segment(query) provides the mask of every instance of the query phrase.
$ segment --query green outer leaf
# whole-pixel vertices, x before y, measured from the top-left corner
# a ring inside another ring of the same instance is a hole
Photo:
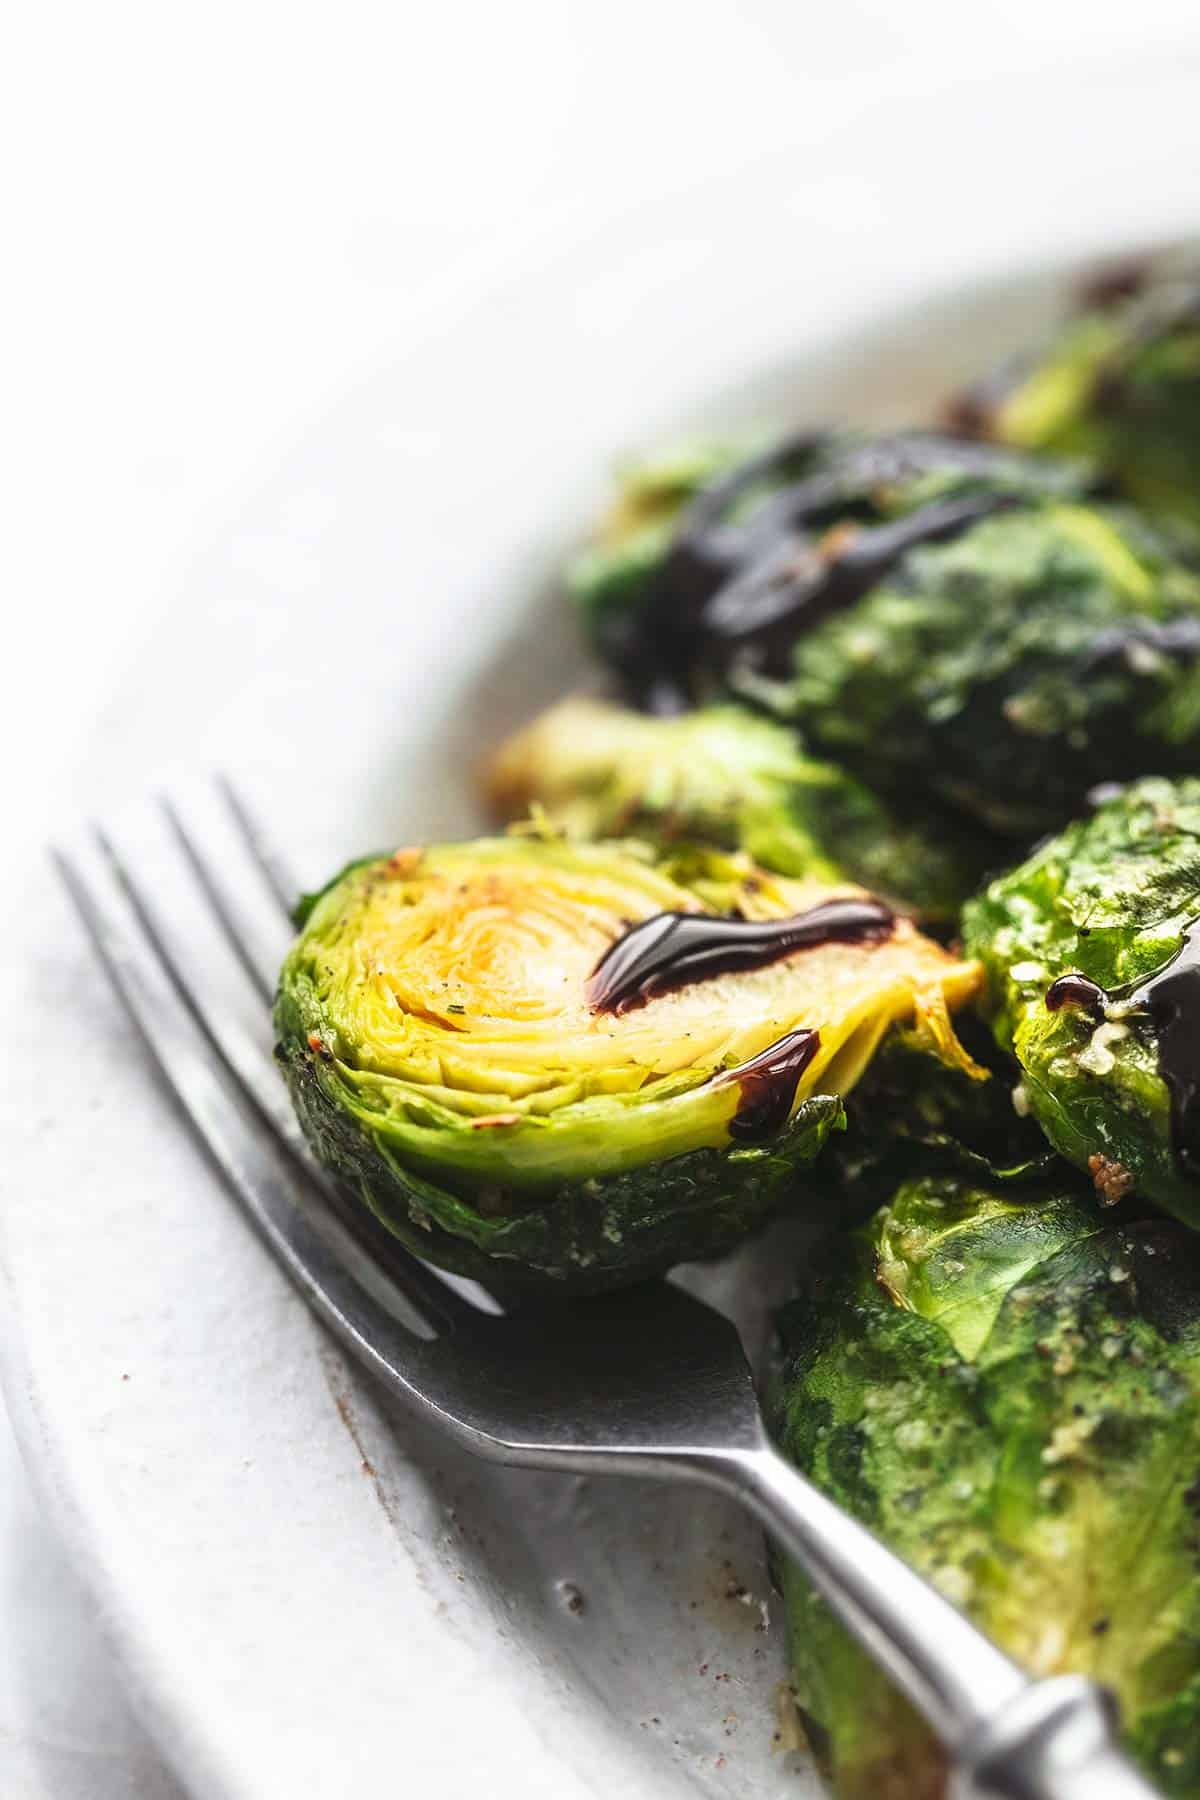
[[[1060,974],[1077,970],[1109,991],[1145,977],[1167,962],[1180,945],[1184,928],[1200,914],[1200,780],[1147,778],[1134,784],[1040,847],[1026,861],[992,883],[964,914],[965,945],[986,967],[995,1037],[1021,1062],[1028,1104],[1056,1150],[1083,1169],[1098,1155],[1130,1172],[1139,1192],[1193,1225],[1200,1225],[1200,1190],[1179,1163],[1172,1147],[1169,1096],[1158,1070],[1157,1046],[1146,1015],[1123,1018],[1124,1036],[1105,1043],[1087,1014],[1077,1010],[1046,1011],[1046,987]]]
[[[1020,1206],[996,1191],[946,1179],[909,1182],[868,1229],[829,1248],[780,1322],[784,1353],[772,1393],[775,1424],[785,1452],[822,1487],[937,1583],[1011,1653],[1041,1674],[1072,1668],[1116,1689],[1130,1749],[1169,1795],[1200,1793],[1200,1601],[1196,1520],[1200,1466],[1200,1246],[1179,1226],[1155,1221],[1113,1228],[1071,1193],[1048,1191]],[[935,1800],[944,1777],[940,1753],[923,1727],[815,1596],[798,1568],[786,1563],[783,1575],[797,1693],[840,1795],[852,1800]]]
[[[320,1161],[413,1252],[437,1264],[490,1283],[519,1287],[558,1283],[577,1291],[598,1290],[657,1273],[680,1261],[723,1254],[778,1211],[802,1201],[801,1172],[814,1160],[829,1133],[844,1127],[843,1104],[834,1096],[816,1095],[802,1104],[785,1130],[764,1147],[699,1151],[602,1180],[563,1184],[532,1202],[495,1191],[496,1212],[484,1211],[482,1197],[467,1199],[399,1164],[384,1141],[364,1134],[321,1085],[319,1066],[294,1047],[279,1056],[301,1124]]]

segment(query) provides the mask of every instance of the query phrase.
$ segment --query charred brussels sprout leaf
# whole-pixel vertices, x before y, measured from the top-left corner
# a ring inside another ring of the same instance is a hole
[[[1200,915],[1200,781],[1150,778],[1120,791],[992,884],[965,912],[965,941],[987,968],[996,1035],[1020,1060],[1028,1103],[1052,1143],[1066,1157],[1092,1173],[1101,1198],[1114,1202],[1132,1190],[1200,1226],[1200,1173],[1196,1087],[1200,1068],[1200,974],[1194,965],[1189,931]]]
[[[1195,272],[1156,279],[1148,268],[1141,276],[1085,297],[1085,306],[1035,351],[1014,360],[962,396],[953,410],[957,424],[1015,447],[1088,455],[1115,476],[1122,490],[1149,511],[1177,520],[1196,533],[1200,528],[1197,470],[1200,466],[1200,285]]]
[[[785,875],[857,881],[935,922],[952,919],[987,867],[999,862],[992,840],[957,831],[923,830],[900,820],[843,770],[803,754],[791,729],[732,705],[711,706],[673,718],[655,718],[579,695],[558,704],[502,746],[489,771],[489,792],[502,817],[514,820],[535,806],[557,831],[582,840],[634,834],[665,843],[687,837],[746,852],[766,868]]]
[[[744,859],[690,848],[668,858],[639,845],[574,846],[561,841],[501,839],[413,850],[353,866],[316,899],[282,971],[276,1010],[279,1055],[303,1126],[319,1158],[397,1234],[427,1258],[471,1274],[506,1273],[600,1286],[725,1249],[781,1205],[802,1203],[803,1171],[843,1117],[842,1103],[892,1021],[924,1016],[949,1056],[957,1050],[945,1007],[973,993],[978,975],[897,919],[857,941],[821,941],[775,960],[682,983],[622,1012],[597,1011],[590,976],[631,924],[667,914],[738,914],[742,920],[789,919],[847,891],[774,877]]]
[[[861,1234],[833,1249],[780,1320],[784,1352],[775,1392],[775,1422],[783,1449],[825,1491],[876,1531],[1035,1675],[1084,1672],[1117,1693],[1127,1747],[1166,1793],[1194,1796],[1200,1783],[1200,1579],[1196,1550],[1197,1470],[1200,1465],[1200,1248],[1184,1229],[1167,1221],[1110,1226],[1073,1194],[1048,1189],[1018,1205],[995,1190],[942,1178],[909,1182]],[[813,1737],[842,1800],[939,1800],[946,1770],[935,1740],[813,1592],[798,1567],[783,1566],[795,1685]]]

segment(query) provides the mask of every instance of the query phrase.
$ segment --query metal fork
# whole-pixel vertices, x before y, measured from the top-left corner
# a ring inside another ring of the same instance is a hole
[[[650,1476],[705,1484],[741,1500],[803,1568],[826,1601],[929,1723],[950,1754],[959,1800],[1152,1800],[1154,1791],[1114,1745],[1112,1708],[1104,1691],[1078,1676],[1032,1681],[940,1594],[787,1464],[769,1442],[737,1330],[725,1317],[667,1282],[613,1296],[500,1311],[474,1285],[447,1279],[406,1253],[361,1207],[347,1202],[308,1155],[271,1057],[267,1007],[289,935],[290,886],[233,789],[219,781],[196,790],[185,804],[164,802],[159,822],[173,857],[168,885],[155,864],[96,828],[55,856],[65,883],[112,982],[227,1183],[310,1306],[369,1372],[422,1417],[474,1452],[499,1462],[591,1474]],[[180,894],[192,908],[186,931],[180,928]]]

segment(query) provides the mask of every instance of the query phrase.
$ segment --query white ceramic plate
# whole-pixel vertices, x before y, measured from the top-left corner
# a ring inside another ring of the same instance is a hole
[[[167,1103],[47,877],[33,870],[5,938],[7,1390],[29,1460],[103,1609],[141,1710],[195,1793],[249,1800],[375,1792],[653,1795],[778,1793],[785,1774],[771,1741],[783,1653],[757,1533],[716,1499],[480,1470],[386,1413],[314,1326],[241,1221]],[[1085,253],[1177,235],[1191,223],[1198,130],[1187,72],[1132,84],[1115,73],[1076,91],[1053,79],[1009,83],[993,128],[986,80],[874,97],[865,116],[738,170],[726,182],[581,231],[540,265],[407,321],[397,357],[311,429],[180,576],[119,695],[104,697],[80,750],[76,803],[112,811],[181,764],[222,764],[241,778],[304,874],[316,880],[352,851],[411,836],[462,833],[476,823],[469,772],[483,747],[566,685],[580,661],[570,619],[544,586],[560,541],[596,498],[610,454],[688,418],[741,415],[913,417],[950,383],[1021,338],[1058,303],[1067,267]],[[582,1615],[562,1604],[564,1581],[585,1596]],[[1009,282],[1009,266],[1052,271]]]

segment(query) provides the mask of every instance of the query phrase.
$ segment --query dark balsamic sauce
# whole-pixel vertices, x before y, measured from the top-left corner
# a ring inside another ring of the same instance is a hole
[[[880,582],[909,551],[923,544],[945,543],[984,518],[1020,504],[1013,494],[979,493],[938,501],[880,526],[847,527],[844,535],[832,547],[819,542],[799,548],[793,543],[781,547],[726,584],[706,603],[701,622],[708,637],[726,646],[772,645],[782,638],[789,643],[820,620],[855,603]]]
[[[1034,357],[1023,351],[1007,357],[956,393],[945,408],[943,418],[948,429],[971,439],[985,440],[995,431],[1000,410],[1027,378],[1035,365]]]
[[[1097,984],[1081,974],[1072,972],[1062,975],[1050,984],[1045,995],[1045,1006],[1049,1012],[1058,1012],[1065,1007],[1086,1011],[1098,1020],[1103,1018],[1103,1010],[1108,1000],[1107,992]]]
[[[677,557],[689,559],[710,578],[726,579],[789,534],[802,529],[818,531],[851,518],[867,524],[878,517],[878,494],[932,473],[953,473],[998,487],[1030,481],[1031,459],[1010,449],[932,434],[910,433],[839,447],[828,433],[787,440],[778,449],[745,463],[702,491],[684,512],[667,565],[668,578],[678,573]],[[746,519],[728,523],[729,508],[760,480],[825,454],[824,464],[766,498]],[[1039,477],[1053,487],[1055,471],[1050,465]]]
[[[666,585],[702,604],[711,592],[747,561],[751,544],[763,542],[771,534],[778,496],[754,512],[746,522],[730,522],[732,509],[759,483],[794,472],[803,477],[813,458],[829,448],[833,440],[827,431],[814,431],[789,437],[757,456],[751,457],[704,487],[687,506],[676,532],[664,571]],[[786,496],[811,484],[811,475],[782,490]]]
[[[839,445],[831,433],[820,431],[792,437],[741,464],[703,489],[685,510],[665,560],[640,606],[608,608],[598,624],[601,651],[622,676],[632,698],[648,711],[670,714],[685,708],[710,679],[724,675],[733,661],[749,658],[768,668],[785,668],[787,645],[820,619],[859,600],[912,548],[923,543],[944,543],[990,513],[1021,504],[1036,489],[1077,488],[1076,474],[1007,448],[927,433],[904,433],[862,444]],[[881,520],[880,494],[932,472],[952,472],[966,481],[989,484],[988,491],[943,497],[900,518]],[[764,483],[781,483],[777,490],[739,512]]]
[[[1125,658],[1139,649],[1146,649],[1178,662],[1193,662],[1200,658],[1200,616],[1186,615],[1177,619],[1161,622],[1147,620],[1107,629],[1099,633],[1080,658],[1080,672],[1088,672]]]
[[[1067,1005],[1079,1007],[1101,1020],[1108,1005],[1118,1003],[1126,1010],[1147,1013],[1157,1042],[1159,1072],[1168,1090],[1171,1107],[1172,1144],[1181,1164],[1189,1174],[1200,1177],[1200,919],[1187,926],[1179,950],[1164,966],[1142,982],[1131,983],[1110,993],[1080,974],[1065,974],[1049,985],[1045,998],[1048,1009],[1054,1012]]]
[[[761,921],[725,916],[668,912],[657,914],[628,928],[602,956],[587,983],[587,1000],[594,1012],[621,1014],[640,1006],[655,996],[725,973],[760,968],[795,952],[831,942],[854,942],[886,937],[896,921],[892,909],[873,899],[831,900],[795,916]]]
[[[806,474],[814,458],[833,442],[828,431],[818,430],[795,435],[746,460],[702,488],[684,512],[663,565],[642,608],[610,608],[600,620],[600,650],[621,674],[632,698],[646,711],[667,717],[686,709],[692,702],[690,676],[696,662],[700,614],[708,598],[770,542],[773,524],[765,506],[754,510],[749,520],[735,521],[730,515],[758,484]]]
[[[799,1080],[820,1048],[820,1033],[814,1029],[798,1029],[777,1040],[757,1056],[717,1078],[723,1082],[736,1082],[741,1090],[741,1100],[729,1124],[730,1137],[742,1142],[754,1142],[775,1136],[789,1120]]]
[[[1150,285],[1155,270],[1152,258],[1141,256],[1127,258],[1105,265],[1089,274],[1078,286],[1076,292],[1078,311],[1110,310],[1143,293]]]

